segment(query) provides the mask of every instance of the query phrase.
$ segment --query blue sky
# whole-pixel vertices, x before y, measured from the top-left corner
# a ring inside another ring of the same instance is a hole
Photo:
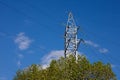
[[[119,55],[120,49],[120,36],[119,38],[120,30],[120,1],[118,0],[65,0],[32,0],[0,0],[0,80],[12,80],[13,77],[18,69],[22,69],[34,63],[37,64],[43,64],[44,68],[47,65],[52,58],[58,58],[58,57],[63,55],[64,44],[64,40],[63,38],[65,26],[66,22],[67,22],[68,14],[70,11],[73,13],[75,20],[76,24],[81,26],[78,36],[80,37],[78,38],[83,38],[85,40],[86,44],[81,44],[78,51],[82,54],[86,55],[88,59],[92,62],[98,61],[100,60],[105,63],[109,62],[112,66],[113,71],[114,71],[117,76],[118,80],[120,80],[120,53]]]

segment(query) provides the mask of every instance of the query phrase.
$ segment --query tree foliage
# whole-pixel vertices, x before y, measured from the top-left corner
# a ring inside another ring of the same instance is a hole
[[[78,55],[78,60],[76,61],[74,57],[71,54],[70,56],[66,58],[66,59],[62,57],[58,60],[52,60],[48,68],[43,69],[42,66],[34,64],[23,70],[18,70],[16,73],[16,77],[15,75],[14,80],[116,80],[115,74],[113,72],[111,68],[111,65],[109,64],[103,64],[103,63],[99,61],[100,62],[96,62],[92,64],[83,56]]]

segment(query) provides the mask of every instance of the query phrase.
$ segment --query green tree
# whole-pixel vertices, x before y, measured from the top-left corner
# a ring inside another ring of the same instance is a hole
[[[75,59],[71,54],[70,56],[66,58],[66,59],[62,57],[58,60],[52,60],[49,66],[45,69],[44,69],[39,65],[34,64],[23,70],[18,70],[16,73],[16,77],[15,75],[14,80],[116,80],[116,77],[111,68],[111,65],[109,64],[103,64],[103,63],[99,61],[100,62],[96,62],[92,64],[85,58],[87,57],[81,56],[79,54],[77,62]]]

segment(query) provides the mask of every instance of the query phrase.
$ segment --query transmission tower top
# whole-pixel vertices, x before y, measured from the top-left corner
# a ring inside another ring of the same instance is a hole
[[[72,27],[76,27],[76,26],[72,13],[70,12],[68,16],[67,26],[71,25]]]
[[[79,43],[83,40],[82,39],[78,39],[77,37],[77,33],[79,28],[76,26],[72,13],[70,12],[68,16],[68,19],[67,24],[65,30],[64,38],[65,40],[64,47],[64,51],[65,59],[68,55],[72,54],[77,60],[77,51]]]

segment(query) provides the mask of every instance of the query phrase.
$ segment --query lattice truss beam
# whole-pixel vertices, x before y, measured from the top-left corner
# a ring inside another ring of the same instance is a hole
[[[83,39],[78,39],[77,37],[78,29],[79,29],[76,25],[72,14],[70,11],[68,18],[67,24],[65,29],[65,33],[64,37],[65,41],[65,51],[64,49],[65,58],[69,55],[71,54],[75,56],[76,57],[77,57],[76,53],[78,48],[78,46],[82,40]]]

